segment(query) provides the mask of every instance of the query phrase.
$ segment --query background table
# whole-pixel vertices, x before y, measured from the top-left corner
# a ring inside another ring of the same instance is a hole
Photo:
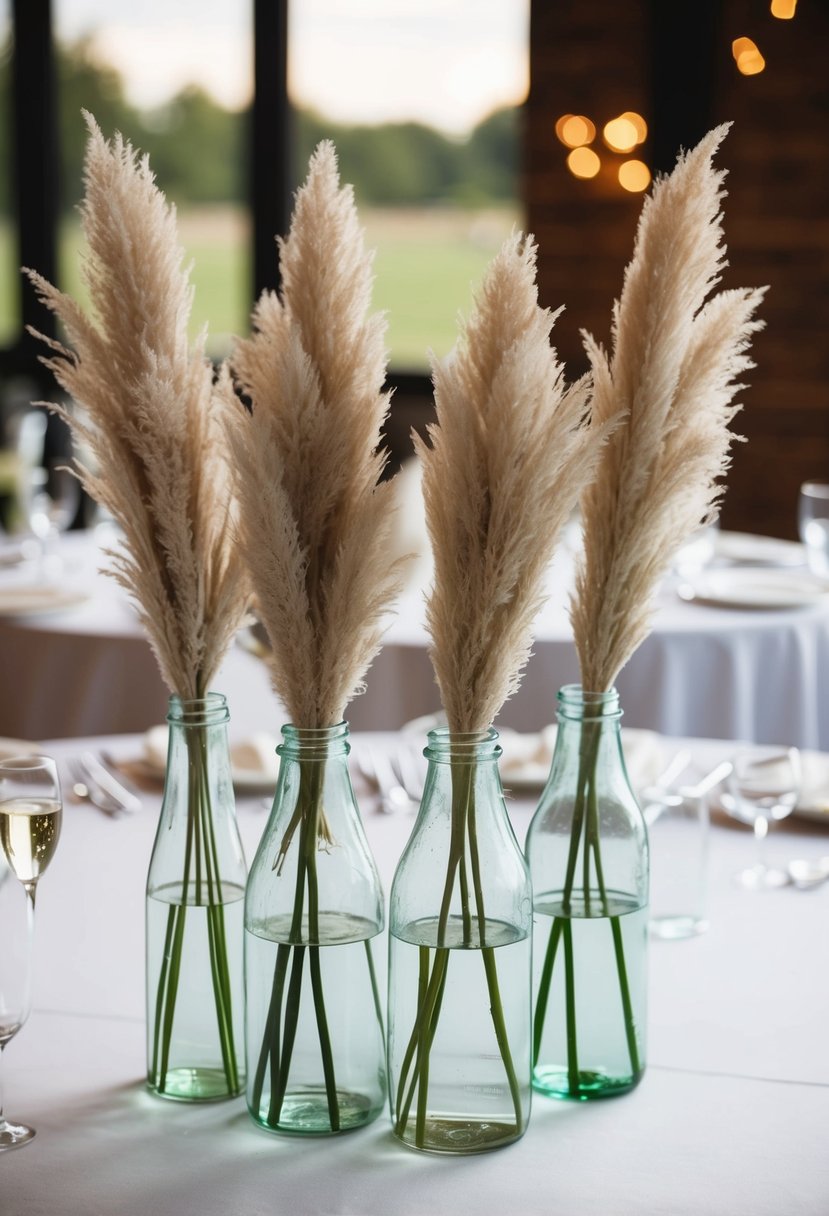
[[[668,584],[655,602],[654,628],[617,680],[627,725],[655,729],[662,733],[750,740],[829,750],[829,600],[816,606],[770,611],[740,611],[683,603]],[[0,664],[5,686],[14,692],[0,700],[0,734],[33,738],[142,730],[165,718],[166,693],[132,607],[115,583],[97,572],[101,559],[92,534],[65,537],[66,585],[86,591],[89,600],[68,612],[0,619]],[[419,583],[410,584],[396,607],[381,651],[367,675],[365,692],[348,707],[352,729],[395,728],[440,706],[423,627],[423,584],[429,572],[421,565]],[[499,722],[523,731],[536,730],[554,719],[557,688],[580,679],[566,608],[572,577],[572,556],[564,547],[548,573],[549,598],[536,623],[534,652],[518,695],[505,706]],[[234,729],[277,731],[286,717],[273,694],[263,664],[237,645],[232,647],[213,686],[227,695]],[[29,576],[17,569],[0,573],[0,586]]]
[[[639,1089],[620,1099],[579,1105],[534,1099],[531,1126],[521,1142],[501,1152],[460,1160],[417,1155],[394,1142],[385,1114],[367,1130],[325,1141],[272,1137],[251,1124],[241,1100],[190,1108],[152,1098],[144,1089],[143,942],[144,881],[160,801],[146,794],[141,813],[115,821],[86,806],[67,806],[61,843],[38,894],[39,934],[34,1013],[5,1054],[7,1111],[37,1127],[35,1143],[0,1157],[0,1208],[5,1216],[167,1216],[282,1216],[435,1216],[519,1212],[526,1216],[576,1212],[584,1216],[818,1216],[829,1212],[829,1031],[829,968],[827,964],[828,889],[750,893],[733,886],[732,873],[752,856],[749,831],[719,826],[714,832],[710,877],[710,932],[691,941],[652,943],[648,1067]],[[410,815],[381,815],[364,799],[367,830],[386,888],[413,822]],[[768,839],[772,859],[829,854],[829,832],[792,819]],[[260,798],[239,801],[239,820],[249,860],[266,821]],[[520,840],[529,822],[531,804],[515,802],[510,810]],[[695,745],[696,754],[707,763],[726,749],[711,743]],[[391,746],[391,738],[357,736],[353,748]],[[78,742],[50,745],[60,757],[80,750]],[[110,750],[135,750],[138,741],[108,740]]]

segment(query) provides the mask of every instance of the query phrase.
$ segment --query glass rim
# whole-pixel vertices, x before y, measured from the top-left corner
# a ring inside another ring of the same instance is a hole
[[[583,689],[582,685],[574,683],[562,686],[557,695],[558,708],[557,716],[570,718],[577,717],[591,719],[616,720],[623,716],[618,690],[614,686],[602,693]]]
[[[52,768],[57,774],[57,764],[54,757],[37,753],[10,757],[0,759],[0,773],[6,772],[10,773],[29,772],[44,768]]]
[[[351,751],[348,722],[344,721],[327,727],[298,727],[288,722],[281,727],[282,741],[276,747],[276,755],[293,759],[299,758],[303,761],[324,761],[333,756],[348,755]]]
[[[166,720],[171,725],[195,726],[202,725],[219,725],[229,720],[229,711],[226,694],[209,691],[204,697],[186,698],[174,693],[170,695]]]
[[[422,753],[429,759],[447,762],[454,760],[498,759],[503,752],[498,742],[499,733],[491,726],[481,731],[462,732],[452,731],[447,725],[430,729],[427,733],[427,745]]]
[[[800,489],[800,494],[806,494],[821,498],[829,498],[829,481],[807,481],[801,484]]]

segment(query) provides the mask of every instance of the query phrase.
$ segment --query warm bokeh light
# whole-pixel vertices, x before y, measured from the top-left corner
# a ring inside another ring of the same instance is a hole
[[[644,118],[636,112],[626,111],[619,117],[626,120],[632,124],[636,130],[637,136],[636,143],[641,144],[646,140],[648,132],[647,124]]]
[[[622,152],[631,151],[639,142],[637,129],[635,125],[625,117],[620,116],[608,122],[603,129],[603,138],[608,147],[615,151]]]
[[[763,71],[765,67],[765,60],[755,43],[747,37],[736,38],[732,43],[732,53],[739,71],[745,75],[757,74]]]
[[[736,62],[742,54],[752,51],[757,51],[756,45],[749,37],[740,37],[732,40],[732,54]]]
[[[591,120],[583,116],[575,115],[565,115],[556,122],[556,133],[561,142],[572,148],[577,148],[592,142],[595,137],[596,129]]]
[[[564,129],[566,125],[574,116],[571,114],[564,114],[556,121],[555,130],[556,135],[561,142],[565,142],[564,135]]]
[[[631,192],[641,192],[648,188],[651,180],[651,174],[647,165],[639,160],[632,159],[622,163],[618,170],[618,180],[624,189]]]
[[[774,17],[785,20],[792,19],[795,15],[797,0],[771,0],[771,13]]]
[[[741,74],[748,75],[758,74],[764,70],[765,66],[765,60],[759,50],[752,52],[745,52],[737,59],[737,66],[738,70]]]
[[[570,152],[567,158],[567,165],[574,176],[585,179],[592,178],[597,175],[601,166],[600,158],[592,149],[583,146],[576,148]]]

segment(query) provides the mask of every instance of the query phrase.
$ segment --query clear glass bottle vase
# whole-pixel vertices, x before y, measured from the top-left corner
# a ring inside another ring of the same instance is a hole
[[[234,1096],[244,1089],[242,935],[246,868],[236,820],[227,735],[228,710],[224,695],[209,692],[205,698],[187,700],[172,696],[168,705],[169,743],[162,807],[149,869],[146,894],[146,971],[148,1088],[160,1096],[177,1100],[204,1101]]]
[[[528,833],[526,848],[534,890],[534,964],[533,1087],[544,1095],[581,1100],[619,1095],[635,1087],[645,1068],[648,923],[648,844],[645,823],[627,776],[621,745],[619,700],[615,690],[591,694],[572,684],[558,693],[558,731],[550,775]]]
[[[446,1154],[475,1154],[511,1143],[525,1132],[530,1111],[531,953],[531,893],[527,868],[507,815],[497,764],[501,752],[495,730],[470,735],[433,729],[425,753],[430,764],[418,817],[396,872],[391,893],[389,976],[389,1077],[393,1134],[412,1148]]]
[[[383,898],[379,878],[364,832],[348,773],[348,726],[344,723],[329,728],[307,729],[283,726],[280,771],[272,812],[251,869],[245,905],[245,975],[246,980],[247,1106],[254,1121],[269,1131],[319,1135],[360,1128],[377,1117],[385,1101],[385,1051],[382,1013],[372,955],[373,940],[384,928]]]

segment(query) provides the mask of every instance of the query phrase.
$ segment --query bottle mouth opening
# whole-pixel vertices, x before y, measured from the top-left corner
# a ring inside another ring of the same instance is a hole
[[[175,694],[170,697],[167,718],[167,723],[187,726],[199,726],[222,725],[230,719],[225,694],[210,692],[203,698],[182,698]]]
[[[608,719],[613,720],[621,718],[623,712],[620,707],[618,693],[615,687],[603,692],[596,692],[585,690],[578,684],[564,685],[558,692],[558,716],[578,720]]]
[[[347,754],[351,751],[349,741],[349,726],[344,721],[332,726],[316,728],[297,727],[291,724],[284,724],[281,731],[283,739],[276,749],[277,755],[295,757],[300,756],[304,759],[313,760],[323,760],[332,755]]]
[[[455,732],[446,727],[439,727],[428,731],[428,742],[423,754],[428,758],[447,763],[453,761],[469,761],[485,759],[498,759],[503,752],[498,743],[498,732],[492,727],[482,731],[468,732]]]

